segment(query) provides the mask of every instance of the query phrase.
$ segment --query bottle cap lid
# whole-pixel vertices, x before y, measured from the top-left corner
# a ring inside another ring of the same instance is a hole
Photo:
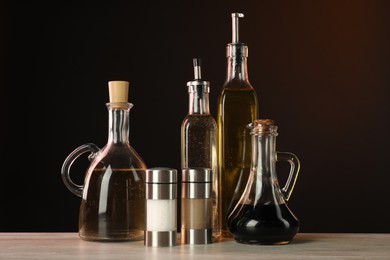
[[[151,168],[146,170],[146,178],[145,182],[148,183],[177,183],[177,170],[172,168],[162,167],[154,167],[156,168]]]
[[[278,135],[277,131],[277,127],[275,124],[274,120],[270,119],[255,119],[252,123],[248,124],[247,128],[251,130],[250,134],[260,136],[258,135],[265,136],[269,135],[273,136],[277,136]]]
[[[108,82],[109,92],[109,97],[110,103],[117,103],[128,102],[128,96],[129,82],[127,81],[110,81]]]
[[[200,168],[186,168],[182,169],[182,182],[195,182],[193,183],[200,182],[211,182],[212,180],[212,170],[209,168],[204,168],[198,167]]]
[[[198,92],[209,93],[210,91],[210,87],[209,89],[210,83],[207,81],[205,81],[201,79],[201,59],[199,58],[195,58],[193,59],[194,75],[194,80],[192,81],[187,82],[188,90],[189,93],[193,93]]]
[[[234,57],[238,58],[243,57],[248,57],[248,46],[243,43],[231,43],[227,45],[226,52],[226,57]]]

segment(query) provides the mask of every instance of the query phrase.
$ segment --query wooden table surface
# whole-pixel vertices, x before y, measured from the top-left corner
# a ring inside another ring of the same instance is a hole
[[[334,233],[298,233],[291,244],[266,246],[262,245],[244,245],[228,239],[207,245],[179,245],[172,247],[165,247],[153,248],[144,246],[143,241],[131,242],[96,242],[84,241],[79,238],[77,233],[0,233],[0,259],[89,259],[126,259],[130,260],[137,259],[183,259],[187,260],[196,259],[222,259],[226,260],[263,259],[367,259],[390,259],[390,234]]]

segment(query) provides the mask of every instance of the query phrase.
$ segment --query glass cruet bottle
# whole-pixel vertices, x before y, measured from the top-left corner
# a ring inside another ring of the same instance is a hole
[[[248,126],[251,130],[252,155],[250,175],[245,189],[240,199],[233,210],[228,219],[228,228],[237,242],[251,244],[285,244],[290,243],[299,230],[299,221],[286,204],[289,199],[295,185],[300,167],[300,162],[295,154],[287,152],[279,152],[275,151],[276,144],[277,128],[273,120],[267,119],[258,119]],[[281,190],[276,173],[276,161],[286,161],[290,163],[290,172],[285,185]]]
[[[218,181],[217,158],[217,123],[210,113],[209,102],[210,82],[202,80],[201,71],[201,58],[193,58],[194,76],[194,80],[187,82],[189,98],[189,108],[188,113],[183,120],[181,126],[181,165],[183,169],[192,168],[200,168],[211,169],[212,173],[212,190],[211,194],[212,204],[212,232],[214,237],[218,235],[218,209],[217,205],[218,201]]]
[[[145,198],[145,175],[147,167],[143,160],[129,143],[129,113],[134,104],[127,102],[129,82],[125,81],[109,81],[109,88],[110,102],[106,104],[109,113],[108,142],[101,150],[93,143],[84,144],[75,149],[64,161],[61,172],[63,182],[72,193],[82,198],[79,213],[79,236],[85,240],[108,241],[142,240],[144,236]],[[83,185],[77,185],[70,179],[70,169],[73,162],[81,155],[90,151],[89,158],[91,162],[87,170]]]
[[[248,50],[248,46],[239,41],[239,31],[238,20],[245,16],[240,13],[232,13],[232,42],[228,44],[226,49],[227,63],[227,76],[218,100],[218,110],[217,114],[218,130],[218,167],[219,181],[218,185],[219,195],[219,221],[220,235],[223,237],[231,237],[226,225],[228,216],[241,195],[245,186],[250,170],[250,135],[248,134],[246,126],[258,117],[258,98],[254,88],[249,81],[247,64]]]

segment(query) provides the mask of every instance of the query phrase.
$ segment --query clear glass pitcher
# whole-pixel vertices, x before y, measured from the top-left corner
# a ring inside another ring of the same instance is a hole
[[[108,143],[100,150],[94,143],[87,143],[76,148],[65,160],[62,166],[61,174],[64,183],[71,192],[82,198],[79,215],[79,235],[82,239],[89,240],[114,241],[129,240],[142,240],[144,236],[145,198],[145,175],[147,167],[142,159],[129,143],[129,112],[133,104],[126,102],[108,102],[107,106],[109,114]],[[89,152],[91,162],[87,170],[83,186],[75,184],[70,177],[70,169],[74,161],[81,155]],[[115,87],[121,86],[123,82],[109,82]]]
[[[269,119],[258,119],[248,126],[250,130],[252,149],[251,169],[249,178],[245,189],[241,197],[232,212],[228,218],[228,229],[237,242],[251,244],[286,244],[290,242],[299,230],[299,221],[286,204],[290,197],[297,179],[300,166],[299,160],[295,154],[286,152],[278,152],[275,150],[276,146],[277,126],[274,125],[274,121]],[[290,163],[290,172],[285,185],[281,190],[276,172],[276,161],[286,161]]]

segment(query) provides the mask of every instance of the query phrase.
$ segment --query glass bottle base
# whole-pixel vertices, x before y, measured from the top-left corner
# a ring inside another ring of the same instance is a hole
[[[220,231],[219,236],[223,238],[233,238],[233,235],[228,231]]]
[[[288,244],[299,231],[299,222],[284,203],[280,205],[259,205],[261,206],[243,205],[240,207],[241,211],[233,218],[229,219],[229,230],[233,235],[235,240],[240,243],[251,244],[262,244],[266,245],[279,244]]]
[[[292,241],[291,240],[281,241],[265,241],[251,240],[247,240],[235,239],[236,242],[243,244],[260,245],[283,245],[288,244]]]
[[[79,236],[82,240],[91,241],[110,242],[133,241],[140,241],[144,239],[144,231],[140,231],[135,233],[123,235],[124,234],[118,235],[106,236],[102,236],[98,234],[91,234],[87,235],[80,233],[79,232]]]

